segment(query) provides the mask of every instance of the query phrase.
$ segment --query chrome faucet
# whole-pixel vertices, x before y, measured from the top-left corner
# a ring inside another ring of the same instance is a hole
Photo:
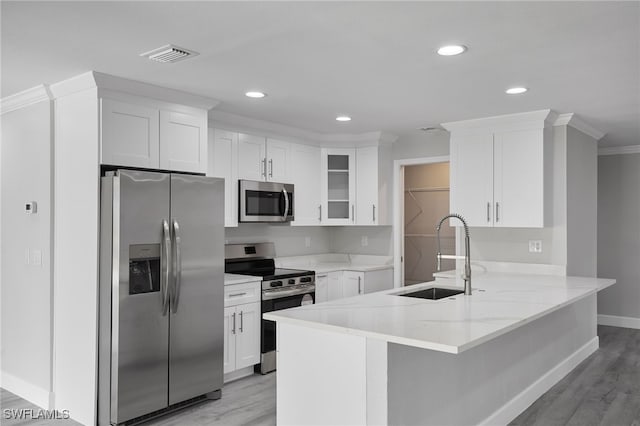
[[[469,228],[466,222],[462,216],[458,214],[448,214],[440,220],[436,228],[437,234],[437,271],[441,271],[441,259],[465,259],[465,268],[463,277],[464,283],[464,295],[472,295],[471,284],[470,248]],[[449,255],[445,255],[441,254],[440,237],[440,232],[443,222],[450,218],[457,218],[462,222],[465,232],[465,256]]]

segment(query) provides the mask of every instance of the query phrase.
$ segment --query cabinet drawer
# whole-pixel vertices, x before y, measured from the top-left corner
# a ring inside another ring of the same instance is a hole
[[[224,293],[224,306],[228,307],[246,303],[257,302],[261,301],[261,284],[260,280],[255,282],[252,282],[225,286]]]

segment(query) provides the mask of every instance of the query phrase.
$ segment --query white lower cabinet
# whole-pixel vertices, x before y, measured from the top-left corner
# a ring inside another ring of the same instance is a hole
[[[338,271],[320,274],[316,275],[316,303],[360,295],[393,288],[393,268],[380,270],[363,272],[357,271]]]
[[[315,292],[315,303],[325,302],[329,300],[328,288],[329,282],[328,274],[322,274],[316,275],[315,284],[316,287]]]
[[[230,285],[225,288],[224,333],[224,374],[260,363],[260,336],[261,316],[260,293],[260,282]]]
[[[364,293],[363,287],[364,277],[364,272],[344,271],[343,274],[343,281],[342,285],[343,289],[343,297],[349,297],[359,295]]]

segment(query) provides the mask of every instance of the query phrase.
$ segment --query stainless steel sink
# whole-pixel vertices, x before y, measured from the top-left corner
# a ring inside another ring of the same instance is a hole
[[[462,290],[451,289],[435,287],[425,289],[416,291],[397,295],[401,296],[434,300],[445,298],[464,293],[464,291]]]

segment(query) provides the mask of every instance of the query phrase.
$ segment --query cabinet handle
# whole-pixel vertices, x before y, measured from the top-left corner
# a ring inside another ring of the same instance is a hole
[[[319,205],[319,222],[323,221],[322,220],[322,205]]]
[[[235,311],[232,315],[233,321],[232,330],[232,334],[236,334],[236,314]]]
[[[322,278],[327,277],[327,274],[323,274],[325,275],[316,275],[316,278]]]
[[[354,209],[355,207],[352,203],[351,210],[351,216],[352,222],[355,222],[355,216]]]
[[[243,330],[243,311],[241,311],[240,314],[240,325],[239,330],[242,334]]]
[[[247,294],[246,292],[242,292],[244,293],[230,294],[229,297],[236,297],[243,296]]]
[[[376,216],[375,212],[376,208],[375,203],[373,206],[372,204],[373,210],[373,222],[374,224],[376,220]]]
[[[263,158],[261,161],[261,174],[266,180],[266,158]]]
[[[496,202],[496,222],[499,222],[500,218],[499,213],[499,202]]]
[[[269,162],[269,170],[270,168],[269,175],[271,177],[273,177],[273,159],[270,159]]]
[[[362,277],[358,276],[358,294],[362,294],[361,283],[361,278]]]
[[[487,203],[487,222],[490,222],[490,204],[492,203],[488,202]]]

